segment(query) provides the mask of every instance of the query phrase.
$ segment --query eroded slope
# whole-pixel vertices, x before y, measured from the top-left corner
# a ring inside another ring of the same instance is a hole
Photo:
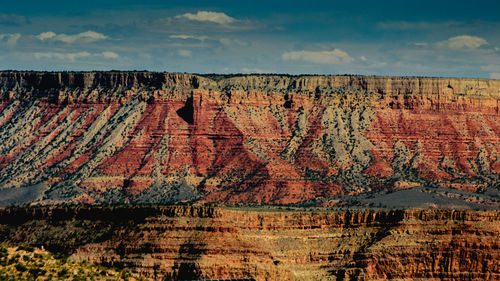
[[[2,204],[42,200],[47,203],[64,201],[96,203],[117,202],[146,202],[155,203],[192,200],[211,202],[252,202],[276,204],[309,202],[333,206],[339,197],[389,190],[398,190],[416,187],[450,188],[474,193],[482,197],[480,206],[498,208],[500,161],[500,120],[499,115],[500,81],[472,79],[366,77],[352,76],[287,76],[255,75],[236,77],[204,77],[198,75],[139,72],[56,73],[18,72],[2,72],[0,76],[0,192]]]

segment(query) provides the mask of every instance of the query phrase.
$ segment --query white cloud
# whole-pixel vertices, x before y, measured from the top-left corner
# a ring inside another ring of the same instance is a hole
[[[287,52],[282,55],[282,59],[285,60],[303,61],[321,64],[336,64],[349,63],[355,60],[345,52],[339,49],[335,49],[331,51],[301,51]]]
[[[499,79],[500,81],[500,73],[490,73],[490,78],[493,79]]]
[[[40,59],[48,59],[67,60],[74,61],[75,59],[85,57],[89,57],[92,55],[88,52],[83,51],[85,52],[66,53],[48,52],[37,52],[33,53],[34,57],[39,60]]]
[[[366,61],[367,59],[365,56],[361,56],[360,59],[362,61]]]
[[[460,36],[453,37],[443,41],[437,43],[438,48],[439,47],[444,47],[452,49],[476,49],[484,45],[488,44],[488,42],[483,38],[475,36],[463,35],[462,35]]]
[[[101,53],[96,53],[92,54],[86,51],[81,51],[83,52],[64,53],[60,52],[38,52],[32,53],[36,60],[47,59],[64,60],[73,61],[80,58],[98,57],[114,59],[119,58],[119,55],[113,52],[109,51],[105,51]]]
[[[224,13],[219,12],[199,11],[195,14],[190,13],[186,13],[182,15],[178,15],[174,18],[185,18],[194,21],[199,21],[212,22],[220,24],[228,24],[236,21],[236,19],[231,17]]]
[[[169,38],[176,39],[184,39],[182,40],[192,39],[196,40],[203,41],[209,38],[206,36],[199,36],[189,35],[181,34],[179,35],[173,35],[169,36]]]
[[[195,40],[204,41],[208,40],[213,41],[217,41],[222,44],[228,46],[247,46],[248,44],[247,42],[240,40],[236,39],[224,38],[217,39],[215,38],[211,38],[207,36],[200,36],[192,35],[181,34],[177,35],[170,35],[169,38],[174,39],[179,39],[186,40],[190,39]]]
[[[0,34],[0,43],[3,43],[10,47],[12,47],[16,45],[18,40],[21,36],[21,34],[17,33],[13,33],[15,34]]]
[[[114,58],[119,58],[119,55],[113,52],[109,51],[104,51],[106,52],[102,52],[101,55],[105,58],[111,58],[116,59]]]
[[[148,23],[149,30],[157,32],[166,32],[173,36],[172,39],[189,39],[208,40],[212,39],[216,41],[218,40],[211,37],[206,38],[200,35],[209,35],[218,32],[222,32],[242,30],[251,30],[265,28],[266,25],[257,21],[233,18],[222,12],[198,11],[199,12],[181,14],[171,17],[158,18],[151,21],[150,26]]]
[[[51,31],[41,33],[35,37],[42,41],[49,40],[58,41],[66,43],[83,42],[92,42],[100,40],[104,40],[109,37],[103,34],[89,30],[89,31],[84,32],[72,35],[62,34],[57,34]]]
[[[35,37],[42,41],[47,39],[54,38],[56,35],[57,34],[51,31],[47,32],[43,32],[40,34],[36,36]]]
[[[188,50],[178,50],[178,55],[185,57],[189,57],[192,56],[192,51]]]

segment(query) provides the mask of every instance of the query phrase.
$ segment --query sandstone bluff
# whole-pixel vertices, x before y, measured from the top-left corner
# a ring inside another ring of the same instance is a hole
[[[500,81],[480,79],[422,78],[345,76],[236,75],[230,76],[140,72],[0,72],[0,204],[17,203],[114,203],[118,202],[163,203],[183,201],[282,204],[306,204],[320,206],[333,206],[346,203],[344,199],[379,192],[415,192],[424,197],[429,188],[443,195],[439,202],[427,202],[427,206],[442,204],[452,206],[457,198],[467,203],[466,207],[495,208],[499,207],[500,139],[500,120],[499,115]]]

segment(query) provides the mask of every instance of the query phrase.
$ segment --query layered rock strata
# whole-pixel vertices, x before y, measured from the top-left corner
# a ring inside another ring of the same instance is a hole
[[[0,210],[0,242],[26,243],[46,249],[74,260],[127,269],[152,279],[183,280],[218,278],[254,278],[258,280],[498,280],[500,276],[500,240],[500,213],[496,211],[413,210],[373,211],[318,211],[248,210],[185,206],[166,207],[70,207],[10,208]]]
[[[56,73],[32,72],[1,72],[0,77],[0,190],[3,204],[30,202],[82,202],[89,203],[134,202],[160,203],[191,200],[210,202],[251,202],[273,204],[283,204],[317,201],[380,190],[397,190],[419,186],[453,188],[480,194],[498,193],[500,166],[500,120],[499,115],[500,81],[480,79],[424,78],[344,76],[291,76],[269,75],[227,76],[139,72],[79,72]]]

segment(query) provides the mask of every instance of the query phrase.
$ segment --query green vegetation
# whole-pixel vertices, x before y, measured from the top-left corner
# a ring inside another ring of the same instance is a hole
[[[88,280],[103,281],[119,280],[122,281],[132,281],[149,280],[142,277],[138,277],[127,271],[120,270],[71,261],[67,259],[57,259],[46,251],[31,246],[25,245],[14,246],[5,244],[0,244],[0,281],[33,280],[61,280],[84,281]]]

